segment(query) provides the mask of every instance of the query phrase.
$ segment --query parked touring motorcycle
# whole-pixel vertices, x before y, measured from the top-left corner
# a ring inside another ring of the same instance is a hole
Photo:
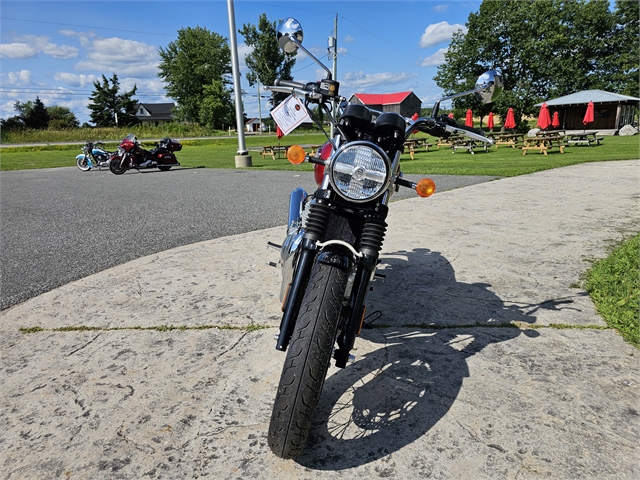
[[[493,144],[482,131],[461,125],[446,116],[438,116],[439,102],[474,93],[485,103],[493,102],[502,92],[502,77],[493,69],[481,76],[474,89],[443,98],[435,104],[431,117],[412,120],[390,112],[378,112],[359,104],[349,104],[339,93],[339,83],[333,79],[330,70],[301,45],[303,34],[300,23],[289,17],[278,26],[277,35],[280,47],[289,53],[301,48],[328,73],[324,80],[305,84],[292,81],[276,80],[276,86],[264,87],[278,94],[289,94],[301,100],[305,107],[315,103],[322,108],[334,126],[335,136],[327,141],[314,157],[308,157],[301,147],[290,147],[287,154],[291,164],[314,163],[317,190],[309,196],[301,187],[291,193],[287,235],[282,245],[269,244],[279,250],[283,276],[280,296],[283,312],[279,333],[276,337],[276,349],[287,353],[275,400],[268,433],[268,442],[275,455],[284,458],[294,458],[303,451],[329,364],[333,358],[337,367],[344,368],[364,322],[366,294],[374,277],[387,226],[386,221],[390,197],[401,186],[415,189],[419,196],[427,197],[434,193],[436,184],[428,178],[415,183],[402,178],[400,159],[404,143],[415,129],[444,139],[454,133],[463,134],[477,141]],[[330,102],[338,104],[339,117],[331,111]]]
[[[118,151],[111,156],[109,166],[112,173],[119,175],[132,168],[136,169],[157,168],[163,171],[168,171],[171,167],[180,165],[177,160],[174,152],[182,150],[182,144],[177,140],[166,137],[157,142],[155,148],[151,150],[147,150],[143,148],[135,135],[130,133],[122,141],[118,147]]]
[[[109,167],[109,158],[116,152],[110,152],[104,149],[102,140],[97,142],[86,142],[82,149],[82,154],[76,156],[76,163],[79,169],[83,171],[88,171],[97,166],[99,170]]]

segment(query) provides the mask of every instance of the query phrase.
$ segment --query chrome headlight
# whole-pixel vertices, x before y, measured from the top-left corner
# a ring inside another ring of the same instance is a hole
[[[387,189],[389,180],[389,168],[390,162],[384,151],[373,143],[365,141],[355,141],[342,146],[336,153],[331,162],[330,173],[330,181],[335,190],[342,196],[349,200],[360,203],[369,201],[378,197]]]

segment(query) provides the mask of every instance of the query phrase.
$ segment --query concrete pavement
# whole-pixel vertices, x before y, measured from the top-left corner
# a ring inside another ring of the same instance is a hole
[[[585,292],[577,285],[590,260],[605,257],[611,244],[639,230],[640,160],[584,164],[452,190],[427,199],[413,199],[391,204],[383,256],[384,283],[377,281],[367,301],[370,325],[356,342],[356,361],[344,370],[330,368],[305,454],[292,462],[274,458],[266,444],[266,432],[284,355],[273,348],[279,319],[279,271],[267,266],[278,254],[265,249],[265,241],[281,242],[284,229],[280,227],[189,245],[139,259],[74,282],[1,312],[0,464],[3,478],[396,478],[615,479],[640,477],[640,353],[605,326]],[[42,327],[42,332],[22,333],[24,327]],[[92,327],[57,332],[60,327]]]

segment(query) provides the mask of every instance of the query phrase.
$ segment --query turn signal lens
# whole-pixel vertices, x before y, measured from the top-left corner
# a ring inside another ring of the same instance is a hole
[[[436,188],[435,182],[428,178],[426,178],[419,181],[416,186],[416,193],[420,196],[424,198],[431,196],[435,192]]]
[[[289,162],[295,165],[299,165],[299,164],[303,163],[306,157],[306,153],[302,147],[298,145],[294,145],[289,147],[287,151],[287,157]]]

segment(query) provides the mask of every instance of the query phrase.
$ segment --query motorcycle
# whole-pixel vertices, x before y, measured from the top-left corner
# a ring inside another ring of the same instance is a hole
[[[110,157],[109,166],[112,173],[119,175],[132,168],[137,170],[149,168],[157,168],[163,171],[168,171],[171,167],[180,165],[177,160],[174,152],[182,150],[182,144],[177,140],[166,137],[155,143],[155,148],[151,150],[147,150],[143,148],[135,135],[130,133],[122,141],[118,147],[118,151]]]
[[[303,31],[298,21],[289,17],[278,25],[277,38],[280,48],[287,52],[303,51],[327,72],[326,79],[305,84],[293,81],[277,79],[274,86],[267,86],[276,101],[284,96],[298,99],[297,110],[302,106],[325,134],[327,141],[314,156],[308,156],[301,146],[291,146],[286,154],[291,164],[313,163],[317,190],[310,195],[300,187],[291,193],[286,237],[282,245],[267,244],[280,251],[280,261],[270,263],[283,269],[280,296],[283,314],[276,340],[276,349],[286,354],[268,431],[268,444],[276,456],[289,459],[297,457],[303,451],[331,359],[335,360],[336,367],[343,368],[354,358],[350,353],[364,324],[366,295],[374,278],[385,278],[375,271],[387,226],[388,202],[399,187],[413,188],[420,197],[428,197],[435,192],[435,183],[427,177],[416,183],[404,179],[400,167],[400,158],[406,141],[415,129],[443,139],[453,134],[462,134],[474,140],[494,145],[481,130],[458,124],[447,116],[438,116],[440,102],[473,93],[484,103],[494,102],[503,90],[502,76],[493,69],[482,75],[472,90],[445,97],[436,102],[431,117],[409,119],[396,113],[375,111],[360,104],[349,103],[339,95],[339,83],[333,79],[330,70],[302,46]],[[331,137],[311,111],[309,104],[319,105],[333,126],[335,134]]]
[[[109,158],[116,152],[110,152],[104,149],[102,140],[97,142],[86,142],[82,149],[82,154],[76,156],[76,164],[81,171],[90,171],[95,165],[100,170],[109,166]]]

